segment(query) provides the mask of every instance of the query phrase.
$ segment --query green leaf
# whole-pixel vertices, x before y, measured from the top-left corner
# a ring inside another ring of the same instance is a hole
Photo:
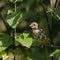
[[[3,57],[1,56],[7,52],[3,51],[1,52],[0,53],[0,58]]]
[[[2,55],[2,60],[7,60],[8,56],[6,53]]]
[[[14,0],[10,0],[10,2],[14,2]]]
[[[26,58],[24,59],[26,60],[34,60],[32,58],[28,57]]]
[[[18,42],[24,46],[28,47],[29,49],[32,44],[32,39],[33,38],[29,37],[29,33],[24,33],[20,35],[19,34],[19,38],[16,38],[17,43]]]
[[[16,28],[17,24],[18,24],[22,17],[22,13],[20,12],[13,12],[9,10],[8,9],[7,20],[8,24],[13,28]]]
[[[59,19],[57,20],[60,20],[60,12],[59,14],[60,10],[60,7],[57,7],[54,12],[55,17]]]
[[[17,48],[13,50],[12,49],[10,50],[13,54],[18,55],[22,53],[22,50],[18,48]]]
[[[17,2],[23,2],[23,0],[14,0]]]
[[[59,53],[60,53],[60,50],[58,49],[56,49],[52,54],[51,52],[50,57],[54,56]]]
[[[60,44],[60,35],[56,35],[56,37],[55,37],[53,42],[55,43],[53,44],[59,46]]]
[[[52,11],[52,10],[50,6],[47,6],[47,13]]]
[[[24,38],[27,38],[29,35],[30,34],[24,33],[23,34]]]
[[[58,7],[55,9],[55,13],[59,15],[60,17],[60,12],[59,14],[60,10],[60,7]]]
[[[12,44],[12,38],[6,34],[2,34],[1,36],[0,34],[0,52],[4,50],[9,46]]]

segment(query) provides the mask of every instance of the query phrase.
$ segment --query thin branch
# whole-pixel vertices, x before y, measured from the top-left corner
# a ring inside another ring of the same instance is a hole
[[[55,14],[55,17],[59,18],[57,19],[60,20],[60,16],[53,11],[52,12],[54,13],[53,18]]]
[[[0,13],[0,17],[5,25],[7,29],[8,34],[10,35],[10,32],[12,29],[8,24],[1,14]]]
[[[42,4],[44,14],[46,18],[47,25],[49,33],[49,35],[51,42],[51,47],[54,47],[52,46],[53,44],[53,40],[51,28],[49,24],[49,22],[46,10],[44,6],[43,1],[41,1],[41,6]]]

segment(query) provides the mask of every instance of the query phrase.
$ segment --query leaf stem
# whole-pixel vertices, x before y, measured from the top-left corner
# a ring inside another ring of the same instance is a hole
[[[17,5],[16,7],[17,3],[16,5],[16,0],[14,1],[15,7],[15,11],[16,13],[16,9]]]

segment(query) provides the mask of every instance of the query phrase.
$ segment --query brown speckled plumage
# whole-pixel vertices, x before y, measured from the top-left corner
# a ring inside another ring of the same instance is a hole
[[[36,22],[32,22],[30,25],[30,26],[32,29],[33,35],[39,39],[44,39],[45,40],[46,39],[46,35],[44,31],[42,31],[44,30],[40,28],[39,30],[38,23]]]

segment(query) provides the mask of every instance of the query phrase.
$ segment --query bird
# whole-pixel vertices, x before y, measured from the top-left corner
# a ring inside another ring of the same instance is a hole
[[[37,22],[32,22],[29,26],[31,27],[34,39],[36,39],[38,41],[42,42],[43,45],[44,43],[47,38],[47,36],[45,32],[42,28],[39,28],[39,26]]]
[[[37,22],[33,22],[29,25],[32,29],[33,35],[37,37],[38,38],[42,39],[46,39],[46,35],[44,30],[41,28],[40,29]]]

